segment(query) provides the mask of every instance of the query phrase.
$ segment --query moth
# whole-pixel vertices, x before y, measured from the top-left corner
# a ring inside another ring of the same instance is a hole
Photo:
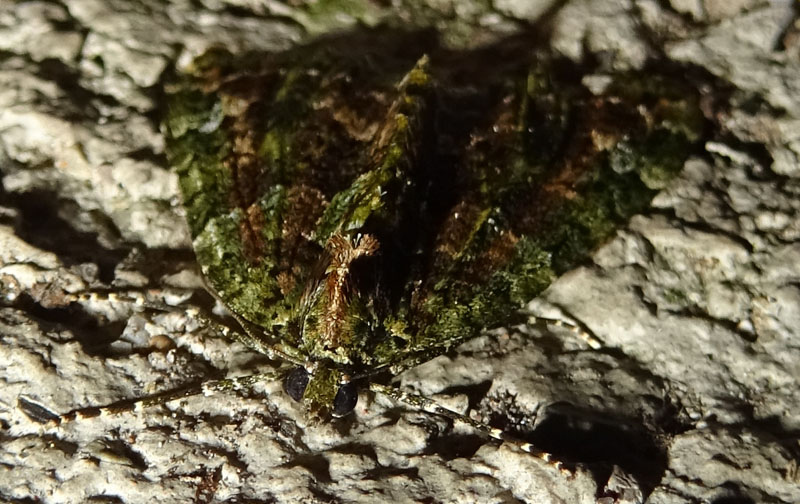
[[[226,306],[242,328],[230,335],[254,349],[287,364],[280,372],[285,392],[317,418],[346,416],[355,406],[362,386],[467,422],[495,437],[506,437],[500,432],[377,381],[379,375],[392,375],[435,357],[488,330],[518,321],[521,307],[542,292],[559,275],[575,267],[635,213],[645,209],[656,192],[681,170],[684,160],[702,138],[704,124],[697,91],[680,78],[653,71],[590,75],[591,71],[530,47],[495,47],[463,52],[446,50],[427,37],[373,32],[330,37],[284,52],[235,54],[216,48],[199,57],[168,90],[169,110],[164,127],[169,162],[177,172],[196,257],[211,293]],[[248,386],[265,376],[256,375],[206,385],[215,390]],[[167,392],[149,402],[177,397]],[[547,458],[531,445],[522,447]]]

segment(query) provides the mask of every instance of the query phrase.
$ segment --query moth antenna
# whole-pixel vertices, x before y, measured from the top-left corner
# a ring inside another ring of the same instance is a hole
[[[116,415],[127,412],[140,411],[146,408],[165,404],[174,400],[197,395],[210,395],[216,393],[250,389],[258,382],[275,380],[279,375],[278,371],[273,371],[232,378],[205,381],[141,397],[116,401],[106,405],[77,408],[62,414],[54,413],[47,408],[36,402],[22,396],[18,398],[18,403],[23,412],[35,421],[53,426],[84,419],[110,415]]]
[[[561,319],[548,318],[535,315],[529,315],[529,322],[546,324],[550,326],[566,328],[578,338],[588,345],[592,350],[598,350],[605,347],[604,342],[585,328],[578,324]]]
[[[376,393],[379,393],[423,411],[448,418],[454,421],[466,424],[488,437],[498,440],[513,446],[542,460],[551,466],[559,470],[563,475],[570,477],[574,475],[572,470],[550,453],[539,449],[530,443],[522,441],[505,433],[505,432],[440,405],[434,401],[423,396],[406,392],[398,388],[372,382],[369,389]]]

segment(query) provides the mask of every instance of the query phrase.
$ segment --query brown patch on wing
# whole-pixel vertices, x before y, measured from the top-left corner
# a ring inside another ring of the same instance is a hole
[[[438,235],[436,240],[435,249],[437,257],[446,256],[441,259],[449,260],[461,254],[475,229],[477,220],[481,217],[483,208],[475,202],[465,200],[457,203],[455,207],[450,211],[442,226],[441,231]]]
[[[474,261],[469,265],[469,269],[466,273],[467,277],[479,282],[487,281],[493,273],[502,268],[514,257],[519,237],[512,232],[504,229],[500,234],[493,239],[486,250]]]
[[[218,84],[225,89],[220,94],[230,134],[230,150],[223,163],[230,175],[232,182],[229,203],[232,208],[240,208],[244,214],[239,224],[239,233],[246,261],[254,264],[258,263],[267,251],[262,234],[264,218],[257,204],[264,186],[268,184],[266,167],[258,154],[258,141],[255,137],[251,116],[259,107],[262,99],[261,92],[269,86],[270,76],[261,76],[239,77]]]
[[[231,206],[241,208],[244,212],[244,218],[240,221],[239,232],[245,257],[250,263],[257,263],[265,252],[265,246],[261,233],[264,221],[260,210],[255,203],[259,195],[258,184],[262,170],[261,162],[257,156],[251,131],[240,131],[246,127],[239,124],[244,121],[237,118],[236,122],[238,127],[233,128],[236,133],[231,142],[232,146],[231,152],[224,162],[225,167],[229,170],[232,180]]]
[[[287,192],[286,207],[283,213],[281,232],[280,265],[281,271],[289,271],[294,275],[299,274],[317,261],[321,250],[313,240],[312,233],[318,220],[328,205],[328,201],[323,193],[315,187],[301,184],[290,187]]]
[[[264,216],[260,208],[257,204],[251,204],[245,211],[245,215],[239,224],[239,232],[243,248],[243,252],[246,259],[250,262],[254,264],[259,262],[265,251],[265,246],[262,233],[264,222]]]
[[[373,90],[356,92],[346,75],[338,75],[330,82],[324,83],[328,90],[324,98],[315,104],[315,108],[320,109],[324,108],[329,110],[332,118],[344,127],[350,136],[362,142],[368,142],[374,137],[383,120],[391,99],[385,91]]]
[[[640,113],[622,104],[618,98],[598,97],[578,109],[582,114],[577,118],[570,141],[570,147],[564,156],[564,160],[550,172],[550,176],[539,187],[534,189],[530,197],[537,204],[519,205],[511,212],[517,230],[524,234],[534,234],[539,230],[546,229],[546,218],[567,201],[574,199],[582,182],[584,182],[589,172],[598,168],[598,159],[625,137],[625,132],[620,131],[620,124],[628,125],[625,131],[647,130],[647,123]]]
[[[287,296],[296,286],[296,280],[294,276],[285,271],[281,271],[276,275],[276,280],[283,296]]]

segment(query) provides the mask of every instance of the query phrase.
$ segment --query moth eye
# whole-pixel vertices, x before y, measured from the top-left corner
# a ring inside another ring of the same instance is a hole
[[[358,390],[354,383],[345,383],[340,386],[334,399],[331,414],[335,417],[341,417],[346,415],[354,409],[358,400]]]
[[[283,385],[284,391],[294,400],[298,402],[302,400],[306,388],[309,382],[310,375],[303,366],[294,369],[286,375]]]

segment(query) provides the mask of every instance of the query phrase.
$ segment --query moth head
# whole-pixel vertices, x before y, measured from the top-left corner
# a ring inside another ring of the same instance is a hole
[[[355,384],[350,381],[348,375],[337,369],[317,363],[316,365],[299,366],[290,371],[284,378],[283,385],[284,391],[293,399],[298,402],[302,402],[311,415],[318,418],[326,418],[330,416],[337,418],[347,415],[355,408],[358,398],[358,390]]]

